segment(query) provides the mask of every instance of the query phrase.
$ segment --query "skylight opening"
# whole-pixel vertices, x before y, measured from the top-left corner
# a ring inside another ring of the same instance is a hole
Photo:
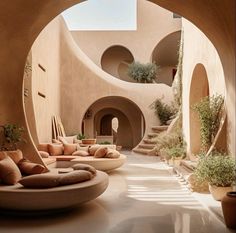
[[[77,30],[86,31],[132,31],[137,29],[137,0],[87,0],[68,9],[61,14],[65,20],[69,30],[73,31]]]

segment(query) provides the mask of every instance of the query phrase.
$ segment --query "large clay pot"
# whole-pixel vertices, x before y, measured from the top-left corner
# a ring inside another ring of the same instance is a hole
[[[82,144],[89,145],[94,145],[96,143],[96,139],[82,139]]]
[[[219,187],[211,185],[209,185],[209,189],[214,199],[218,201],[221,201],[223,198],[227,193],[228,192],[234,191],[232,190],[234,189],[230,186],[231,187]]]
[[[230,228],[236,229],[236,191],[232,192],[228,192],[223,198],[221,202],[223,213],[225,221],[227,227]]]

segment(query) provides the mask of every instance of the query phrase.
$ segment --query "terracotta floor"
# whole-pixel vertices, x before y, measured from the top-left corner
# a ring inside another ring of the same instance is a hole
[[[54,214],[6,216],[0,213],[0,233],[85,233],[190,233],[221,233],[232,232],[225,228],[224,224],[220,221],[212,214],[183,186],[179,183],[177,178],[171,174],[170,168],[169,168],[155,157],[136,155],[127,152],[128,158],[126,165],[119,169],[110,173],[110,183],[108,188],[104,194],[97,199],[71,211]]]

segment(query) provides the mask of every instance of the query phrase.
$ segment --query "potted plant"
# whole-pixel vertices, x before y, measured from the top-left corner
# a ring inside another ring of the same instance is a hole
[[[221,200],[226,194],[228,192],[232,191],[232,185],[235,179],[235,160],[230,156],[226,154],[217,151],[213,151],[209,156],[200,156],[197,166],[194,172],[194,176],[195,175],[197,180],[201,183],[205,181],[207,181],[209,185],[209,189],[211,193],[215,200]]]
[[[8,124],[0,126],[3,130],[2,134],[1,151],[8,151],[15,150],[17,149],[17,145],[21,142],[22,142],[26,141],[22,138],[22,134],[24,130],[24,128],[22,127],[20,127],[15,124]]]

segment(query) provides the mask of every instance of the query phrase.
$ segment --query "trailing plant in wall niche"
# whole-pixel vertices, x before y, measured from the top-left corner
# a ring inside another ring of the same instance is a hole
[[[235,160],[230,156],[226,154],[217,151],[213,151],[209,156],[200,156],[200,158],[197,166],[194,172],[195,175],[198,181],[201,182],[207,181],[210,185],[218,186],[219,187],[227,187],[232,185],[232,184],[235,180]]]
[[[174,80],[172,85],[172,89],[174,94],[175,103],[180,107],[182,106],[182,85],[183,67],[183,55],[184,37],[183,39],[184,35],[183,29],[181,32],[181,38],[179,46],[178,57],[178,62],[176,76],[175,74]]]
[[[143,83],[153,83],[157,75],[158,70],[159,68],[155,63],[151,63],[143,64],[139,62],[134,62],[130,64],[129,63],[127,73],[129,77],[130,77],[138,82]]]
[[[214,95],[211,97],[207,96],[202,99],[199,103],[197,103],[193,106],[193,110],[197,112],[199,117],[200,123],[200,133],[202,148],[203,151],[207,151],[211,145],[216,135],[219,128],[222,111],[224,100],[222,96],[223,95]]]
[[[25,141],[22,137],[23,131],[24,133],[24,128],[22,127],[20,127],[14,124],[5,124],[7,125],[0,126],[3,130],[2,138],[1,149],[2,150],[16,150],[17,148],[18,143],[22,142],[26,142]]]
[[[162,125],[166,125],[169,120],[177,113],[177,110],[173,103],[171,105],[167,105],[167,104],[163,102],[161,98],[157,98],[150,106],[150,108],[155,110],[156,115],[158,116]]]

